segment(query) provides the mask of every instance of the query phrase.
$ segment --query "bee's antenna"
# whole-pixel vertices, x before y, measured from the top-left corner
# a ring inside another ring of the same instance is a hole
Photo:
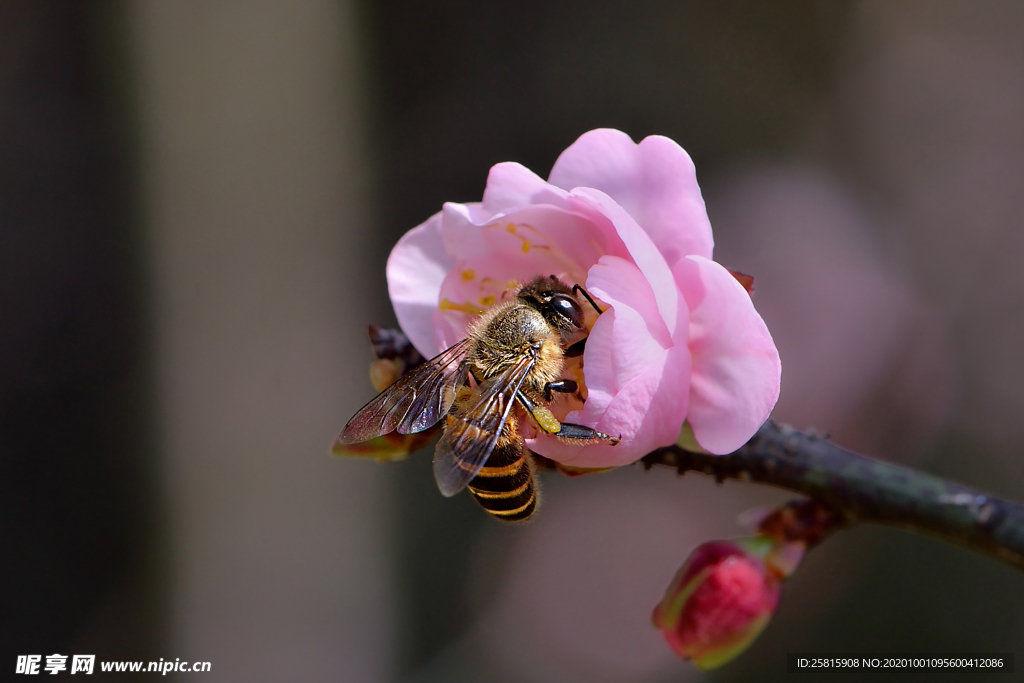
[[[598,313],[599,315],[603,313],[603,310],[596,304],[594,300],[588,292],[583,287],[576,283],[573,287],[572,291],[574,295],[579,292],[583,294],[583,295],[591,305]]]

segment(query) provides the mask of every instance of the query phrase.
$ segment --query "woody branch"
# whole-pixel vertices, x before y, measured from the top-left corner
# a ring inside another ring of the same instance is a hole
[[[846,525],[862,522],[882,524],[927,535],[974,550],[1024,571],[1024,506],[917,470],[865,457],[835,445],[822,436],[806,433],[769,421],[742,447],[730,455],[720,456],[690,451],[674,445],[656,450],[643,458],[644,467],[663,465],[675,468],[681,474],[693,471],[713,476],[720,482],[731,479],[764,483],[801,493],[838,514]]]

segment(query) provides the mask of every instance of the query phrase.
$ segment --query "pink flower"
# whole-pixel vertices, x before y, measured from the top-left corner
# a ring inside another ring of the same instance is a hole
[[[731,452],[747,441],[768,416],[779,395],[780,362],[773,340],[742,285],[723,267],[712,261],[712,233],[691,161],[685,151],[666,137],[652,136],[637,144],[619,130],[601,129],[584,134],[558,158],[547,182],[517,163],[501,163],[491,168],[482,203],[446,203],[441,211],[405,235],[394,248],[388,263],[389,290],[399,324],[419,351],[429,358],[462,339],[473,317],[514,291],[515,283],[552,273],[569,285],[580,284],[600,301],[604,314],[590,312],[587,323],[592,325],[582,362],[568,361],[564,375],[584,385],[586,403],[562,396],[552,409],[560,418],[621,437],[620,444],[571,445],[523,425],[531,450],[573,467],[605,467],[631,463],[655,448],[675,443],[686,420],[699,444],[710,453]]]
[[[705,543],[694,550],[674,578],[660,604],[655,608],[652,619],[674,651],[704,669],[716,668],[729,661],[748,647],[767,625],[778,604],[782,580],[793,571],[803,555],[804,543],[779,543],[765,536],[753,538]]]

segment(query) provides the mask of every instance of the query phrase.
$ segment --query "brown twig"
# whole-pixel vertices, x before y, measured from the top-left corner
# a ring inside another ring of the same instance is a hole
[[[720,456],[686,450],[678,446],[669,446],[648,454],[642,461],[647,469],[657,464],[673,467],[681,474],[692,471],[714,476],[719,482],[729,479],[759,482],[802,493],[841,515],[844,525],[869,522],[906,529],[959,545],[1000,560],[1024,571],[1024,506],[917,470],[877,460],[848,451],[817,435],[805,433],[767,421],[748,443],[732,454]]]

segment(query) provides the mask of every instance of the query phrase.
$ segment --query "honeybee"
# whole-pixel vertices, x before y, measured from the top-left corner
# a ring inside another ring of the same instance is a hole
[[[574,443],[608,442],[615,446],[620,440],[586,426],[560,422],[547,407],[555,393],[579,394],[577,382],[561,378],[565,358],[582,355],[585,342],[584,312],[577,296],[581,294],[600,315],[601,310],[582,286],[569,287],[553,276],[538,276],[519,289],[512,300],[492,307],[471,324],[466,338],[407,373],[359,410],[336,439],[342,446],[369,440],[395,430],[402,434],[418,433],[445,419],[443,433],[436,446],[432,469],[441,494],[450,498],[465,488],[488,513],[504,521],[523,521],[533,515],[538,502],[532,457],[519,430],[519,418],[528,415],[540,430]]]

